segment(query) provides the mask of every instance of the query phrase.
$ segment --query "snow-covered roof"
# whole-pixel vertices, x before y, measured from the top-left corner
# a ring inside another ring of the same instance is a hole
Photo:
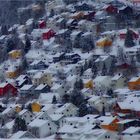
[[[74,20],[75,19],[69,19],[67,22],[67,24],[71,24]]]
[[[46,106],[46,108],[52,107],[51,106],[53,105],[51,105],[54,94],[58,100],[60,97],[58,93],[54,93],[50,92],[51,93],[41,93],[38,100],[39,100],[39,102],[43,104],[48,104],[44,106]],[[50,104],[50,105],[49,106],[49,104]],[[45,108],[44,107],[44,109],[45,109]]]
[[[21,90],[29,90],[34,86],[32,85],[25,85],[21,88],[19,89]]]
[[[41,71],[37,72],[34,76],[33,79],[38,79],[42,77],[43,76],[43,72],[39,72]]]
[[[14,108],[8,107],[2,112],[3,115],[8,113],[14,111]]]
[[[36,90],[41,90],[47,86],[47,84],[41,84],[34,89]]]
[[[140,77],[138,76],[136,77],[134,77],[129,80],[129,82],[134,82],[140,79]]]
[[[111,77],[109,76],[98,76],[92,81],[95,82],[103,82],[103,81],[108,79],[109,78]]]
[[[5,82],[0,84],[0,88],[4,88],[8,83]]]
[[[99,56],[95,61],[96,62],[104,61],[108,59],[110,57],[107,55],[101,55],[103,56]]]
[[[75,79],[76,79],[76,75],[69,75],[66,79],[68,80],[66,81],[71,81]]]
[[[134,121],[134,119],[127,119],[117,122],[119,124],[123,124],[128,123]]]
[[[62,87],[62,85],[60,84],[55,83],[52,87],[51,90],[56,90]]]
[[[51,114],[49,115],[52,120],[53,121],[57,121],[64,117],[64,115],[60,114]]]
[[[72,32],[71,35],[72,36],[76,36],[80,34],[82,32],[80,31],[76,30]]]
[[[95,42],[98,43],[108,40],[108,38],[106,37],[102,37],[104,38],[100,38],[100,39]]]
[[[108,125],[112,123],[116,118],[117,117],[107,116],[102,116],[100,117],[96,120],[100,120],[102,125]]]
[[[66,103],[66,104],[56,110],[56,113],[61,113],[67,109],[72,105],[73,105],[73,110],[74,108],[77,109],[77,107],[70,103]]]
[[[64,125],[64,126],[60,128],[58,132],[61,133],[73,134],[77,134],[75,133],[80,134],[81,133],[81,129],[77,128],[74,128],[74,126],[68,125]]]
[[[23,115],[25,113],[29,111],[27,109],[23,109],[23,110],[19,112],[19,116]]]
[[[47,120],[36,119],[32,121],[29,125],[31,127],[42,127],[44,125],[48,126],[46,125],[48,122],[48,120]]]
[[[14,120],[13,120],[9,122],[4,125],[4,128],[11,129],[12,129],[14,124]]]
[[[21,137],[22,136],[28,132],[25,131],[19,131],[15,133],[12,135],[13,136],[9,138],[11,139],[17,139]]]
[[[98,100],[100,100],[100,96],[96,96],[94,95],[87,101],[90,102],[94,102]]]
[[[67,29],[62,29],[58,31],[56,35],[62,34],[66,32],[67,31],[69,30]]]
[[[122,76],[122,74],[117,74],[111,79],[114,81],[115,81],[121,78]]]
[[[15,80],[18,81],[25,79],[26,75],[21,75]]]
[[[127,134],[133,134],[140,131],[140,127],[132,127],[134,126],[130,127],[123,131],[122,133]]]

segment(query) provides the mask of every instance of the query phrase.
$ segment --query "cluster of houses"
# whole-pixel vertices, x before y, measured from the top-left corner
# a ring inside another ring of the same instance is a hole
[[[127,140],[132,139],[139,140],[140,138],[140,86],[140,10],[136,7],[138,2],[126,2],[118,0],[105,0],[101,2],[94,0],[85,1],[67,0],[54,0],[46,2],[45,7],[45,16],[35,19],[31,18],[26,21],[23,18],[22,24],[16,24],[8,29],[8,34],[0,36],[0,44],[2,47],[1,54],[5,53],[5,42],[9,39],[16,37],[23,43],[19,43],[15,48],[9,43],[10,47],[5,55],[0,67],[0,138],[18,139],[23,138],[44,138],[50,140],[89,140],[93,139],[98,140]],[[34,5],[22,8],[18,11],[23,15],[28,13],[28,10],[41,10],[41,7]],[[79,102],[83,97],[83,103],[76,105],[72,99],[72,96],[76,102],[77,95]],[[133,42],[133,46],[126,45],[127,39]],[[88,109],[92,109],[89,114],[84,109],[85,104]],[[85,115],[80,116],[79,112],[83,110]],[[131,38],[128,38],[128,31],[131,31]]]

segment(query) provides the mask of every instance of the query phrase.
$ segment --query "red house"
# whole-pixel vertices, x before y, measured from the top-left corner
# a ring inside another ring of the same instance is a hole
[[[42,21],[39,21],[39,28],[41,29],[46,28],[46,22],[44,20],[40,20]]]
[[[125,39],[126,37],[127,30],[124,30],[120,31],[119,35],[120,37],[120,39]],[[138,39],[139,38],[139,34],[136,32],[132,30],[131,30],[133,33],[133,37],[134,39]]]
[[[127,114],[131,113],[131,110],[128,105],[124,102],[117,102],[115,106],[113,108],[115,112],[116,113],[120,113]]]
[[[108,6],[104,6],[106,7],[104,8],[107,13],[112,14],[117,13],[118,9],[112,5],[106,5]]]
[[[0,86],[0,96],[3,96],[7,94],[11,93],[13,97],[14,96],[17,95],[17,88],[12,85],[13,84],[7,83],[1,83]]]
[[[84,15],[84,19],[91,20],[94,18],[96,12],[92,11],[90,12],[85,12]]]
[[[117,65],[118,68],[123,69],[127,69],[131,67],[132,66],[128,64],[124,62],[124,63]]]
[[[55,36],[56,33],[51,29],[45,29],[43,32],[42,36],[44,40],[47,40]]]

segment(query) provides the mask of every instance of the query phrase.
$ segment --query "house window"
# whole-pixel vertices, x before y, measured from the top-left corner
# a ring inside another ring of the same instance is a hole
[[[50,126],[50,123],[48,123],[48,126]]]
[[[51,126],[49,129],[51,130]]]
[[[33,117],[31,114],[30,117]]]
[[[67,108],[67,113],[69,111]]]
[[[105,136],[105,139],[110,139],[110,136]]]
[[[73,125],[71,122],[70,125]]]

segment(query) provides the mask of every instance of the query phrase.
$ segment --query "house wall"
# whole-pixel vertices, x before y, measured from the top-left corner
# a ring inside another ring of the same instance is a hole
[[[27,112],[22,115],[21,116],[24,120],[25,118],[26,125],[27,125],[32,121],[33,115],[31,113]]]
[[[101,125],[102,128],[112,131],[117,131],[118,130],[118,126],[117,122],[119,122],[118,118],[117,120],[116,118],[111,124],[107,125]]]
[[[90,81],[84,84],[84,88],[88,88],[92,89],[93,87],[93,81],[91,79]]]
[[[130,90],[136,90],[140,89],[140,78],[139,80],[132,82],[128,82],[128,86]]]
[[[122,87],[124,87],[126,83],[125,82],[126,79],[125,78],[121,78],[115,81],[112,81],[112,87],[114,87],[114,89],[124,88]]]

